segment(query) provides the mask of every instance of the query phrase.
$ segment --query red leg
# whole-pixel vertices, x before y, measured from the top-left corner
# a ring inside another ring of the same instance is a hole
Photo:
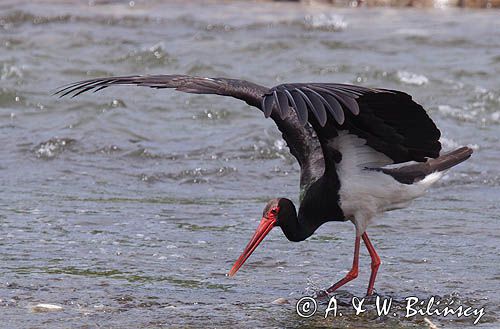
[[[371,272],[369,284],[368,288],[367,293],[368,296],[372,295],[375,281],[378,269],[381,263],[381,261],[372,244],[368,237],[366,232],[362,234],[362,236],[363,240],[371,257]]]
[[[351,269],[343,279],[342,279],[326,290],[327,293],[331,293],[333,292],[350,281],[356,278],[357,278],[358,274],[359,252],[360,244],[360,237],[356,235],[355,242],[355,247],[354,252],[353,265]]]

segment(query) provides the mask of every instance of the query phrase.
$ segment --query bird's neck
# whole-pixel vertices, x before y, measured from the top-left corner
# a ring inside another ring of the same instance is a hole
[[[298,217],[296,210],[294,205],[293,207],[293,211],[291,211],[287,214],[287,218],[280,225],[281,229],[288,240],[296,242],[302,241],[310,237],[321,224],[318,225],[314,222],[312,222],[302,219],[300,213]]]

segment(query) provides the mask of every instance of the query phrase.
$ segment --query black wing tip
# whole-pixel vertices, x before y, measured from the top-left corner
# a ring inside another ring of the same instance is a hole
[[[70,97],[73,98],[83,93],[90,92],[90,91],[95,92],[102,90],[117,82],[126,83],[127,81],[131,81],[138,78],[142,78],[149,77],[146,75],[130,75],[128,76],[116,76],[95,78],[87,79],[74,82],[66,84],[56,89],[52,95],[60,98],[71,95]]]
[[[58,88],[53,92],[52,96],[57,96],[61,98],[68,96],[73,98],[83,93],[91,90],[99,86],[92,86],[93,83],[101,82],[104,78],[102,79],[91,79],[74,82],[64,85]]]

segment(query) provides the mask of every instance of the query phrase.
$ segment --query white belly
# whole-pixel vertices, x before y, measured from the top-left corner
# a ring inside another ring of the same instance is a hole
[[[336,168],[340,183],[339,198],[341,208],[345,216],[355,224],[358,236],[363,234],[374,216],[386,211],[406,207],[414,199],[424,194],[427,189],[442,176],[442,173],[433,173],[417,183],[409,185],[400,183],[390,176],[382,172],[368,169],[388,165],[394,163],[390,158],[366,145],[366,140],[341,130],[338,136],[331,142],[331,146],[338,150],[342,155],[342,159]]]

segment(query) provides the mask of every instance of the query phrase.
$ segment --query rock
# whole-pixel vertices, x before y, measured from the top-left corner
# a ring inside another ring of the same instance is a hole
[[[279,305],[289,304],[289,301],[286,299],[281,297],[277,299],[273,301],[272,300],[272,304]]]
[[[53,304],[41,303],[32,307],[32,311],[37,313],[48,312],[52,312],[59,311],[63,310],[63,307]]]

